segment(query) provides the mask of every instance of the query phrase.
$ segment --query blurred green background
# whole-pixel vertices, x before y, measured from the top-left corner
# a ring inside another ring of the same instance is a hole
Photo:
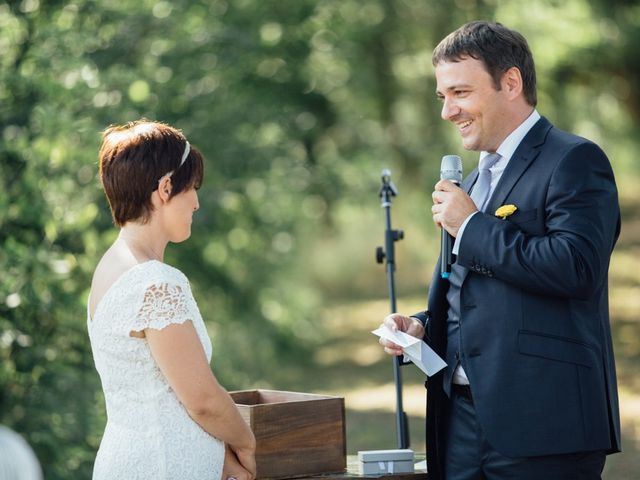
[[[461,154],[466,172],[472,170],[478,154],[463,151],[455,130],[440,119],[430,55],[438,41],[467,20],[493,18],[526,35],[538,64],[539,111],[558,126],[597,141],[610,156],[618,180],[624,227],[611,266],[611,307],[619,376],[625,453],[609,457],[605,479],[640,477],[640,381],[635,374],[640,363],[640,173],[637,161],[640,110],[640,3],[629,0],[275,0],[70,0],[0,1],[0,422],[23,434],[34,448],[49,479],[88,479],[105,422],[104,403],[86,332],[86,300],[93,267],[116,234],[96,175],[100,132],[108,125],[144,117],[165,121],[181,129],[206,157],[206,174],[191,240],[169,249],[166,260],[186,272],[214,340],[213,371],[228,389],[267,388],[337,394],[347,399],[348,453],[369,448],[395,448],[393,381],[391,365],[370,333],[388,312],[385,270],[374,262],[374,248],[383,241],[383,218],[378,195],[381,169],[389,167],[400,192],[393,205],[394,226],[404,229],[407,238],[397,245],[399,309],[409,313],[423,308],[427,285],[439,248],[439,233],[430,220],[430,194],[443,154]],[[405,401],[411,422],[413,448],[424,450],[424,390],[420,373],[413,367],[405,368]]]

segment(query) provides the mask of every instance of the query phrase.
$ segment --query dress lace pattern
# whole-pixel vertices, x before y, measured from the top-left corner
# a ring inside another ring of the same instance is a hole
[[[107,410],[107,423],[94,466],[93,480],[127,479],[188,480],[220,479],[224,460],[224,444],[204,431],[188,414],[156,364],[146,339],[130,336],[130,332],[138,332],[147,328],[162,329],[169,325],[192,321],[209,361],[211,357],[211,343],[187,279],[179,270],[157,261],[150,261],[135,266],[123,274],[106,293],[96,308],[93,320],[88,316],[88,328],[95,364],[101,379]]]

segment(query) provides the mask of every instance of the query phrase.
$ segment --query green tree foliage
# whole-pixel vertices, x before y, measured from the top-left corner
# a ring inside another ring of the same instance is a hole
[[[0,3],[0,421],[25,434],[43,463],[47,479],[88,478],[105,421],[103,400],[86,333],[86,301],[93,267],[116,234],[97,177],[97,154],[101,129],[144,116],[180,127],[206,157],[206,177],[192,238],[186,244],[170,249],[167,260],[187,273],[214,340],[214,371],[228,387],[270,386],[279,367],[290,361],[302,362],[323,331],[315,313],[328,296],[384,294],[384,274],[372,263],[373,237],[383,230],[376,197],[381,168],[391,166],[395,180],[407,193],[398,217],[428,232],[408,247],[419,261],[407,267],[405,286],[427,281],[425,245],[435,245],[436,232],[429,224],[425,186],[434,182],[442,153],[460,152],[459,141],[439,118],[430,55],[435,42],[461,23],[476,18],[495,18],[522,31],[530,38],[541,69],[542,111],[552,111],[566,128],[583,125],[585,131],[605,136],[614,128],[596,120],[602,110],[610,119],[619,113],[637,121],[634,82],[638,17],[631,2],[621,2],[614,14],[589,9],[589,2],[505,2],[470,0],[416,2],[397,0],[181,0],[172,2],[147,0],[25,0]],[[529,20],[563,15],[580,19],[586,32],[555,51],[548,44],[567,32],[549,30],[544,37]],[[579,103],[589,96],[589,84],[605,85],[610,72],[619,88],[605,89],[600,102]],[[580,115],[586,111],[592,122],[580,124]],[[532,8],[532,17],[519,17],[519,12]]]

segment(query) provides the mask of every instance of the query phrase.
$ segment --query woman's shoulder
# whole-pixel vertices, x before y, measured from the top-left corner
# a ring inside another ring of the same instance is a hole
[[[104,297],[117,293],[118,296],[127,295],[138,297],[151,288],[163,285],[182,286],[189,285],[188,279],[180,270],[158,260],[148,260],[143,262],[124,265],[106,265],[102,262],[97,268],[92,282],[90,308],[92,312],[96,310],[98,305]]]
[[[178,269],[170,265],[158,260],[149,260],[133,266],[122,274],[122,278],[129,280],[125,283],[131,283],[139,287],[148,287],[154,285],[159,285],[166,284],[175,285],[188,284],[188,280],[184,274]]]
[[[156,260],[151,260],[144,263],[144,268],[148,268],[148,273],[154,274],[152,276],[156,277],[161,281],[165,281],[168,283],[180,282],[178,283],[188,283],[188,280],[184,273],[177,268],[166,263]]]

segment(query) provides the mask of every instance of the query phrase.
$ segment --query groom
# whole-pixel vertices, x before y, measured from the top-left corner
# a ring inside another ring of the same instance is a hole
[[[385,324],[426,340],[447,361],[448,368],[427,380],[427,454],[430,479],[600,479],[606,454],[621,450],[616,377],[608,312],[608,269],[610,256],[619,233],[620,218],[616,186],[609,161],[597,144],[557,129],[536,111],[536,77],[533,59],[526,41],[519,33],[493,22],[470,22],[447,36],[432,53],[443,119],[455,125],[466,149],[480,152],[479,167],[458,187],[446,180],[436,183],[432,211],[434,222],[455,237],[453,250],[457,257],[449,279],[442,279],[436,268],[429,293],[428,310],[409,317],[396,313],[385,318]],[[387,354],[401,354],[397,345],[381,340]]]

